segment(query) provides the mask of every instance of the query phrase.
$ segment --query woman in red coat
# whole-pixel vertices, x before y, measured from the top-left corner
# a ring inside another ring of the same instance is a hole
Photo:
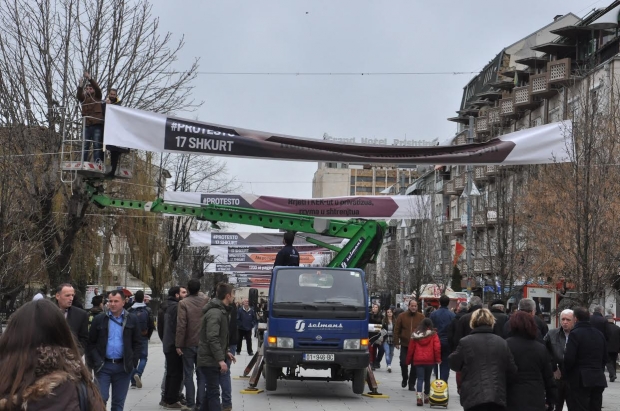
[[[407,365],[413,364],[415,366],[417,379],[416,393],[417,399],[417,406],[422,406],[423,402],[428,404],[428,396],[430,392],[430,382],[433,365],[441,363],[441,347],[439,338],[437,334],[433,329],[433,324],[431,320],[426,317],[412,334],[408,349],[406,361]],[[424,401],[421,393],[424,392]]]

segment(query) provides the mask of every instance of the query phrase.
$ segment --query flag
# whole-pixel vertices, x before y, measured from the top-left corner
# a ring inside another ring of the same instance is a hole
[[[457,241],[455,245],[455,254],[453,262],[453,265],[456,265],[459,258],[464,251],[465,249],[465,247]]]

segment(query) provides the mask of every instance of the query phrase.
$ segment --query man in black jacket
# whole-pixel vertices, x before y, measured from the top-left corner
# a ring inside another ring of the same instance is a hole
[[[131,374],[138,364],[142,344],[138,320],[136,316],[123,309],[124,300],[122,291],[115,290],[109,293],[108,307],[109,311],[94,318],[89,331],[87,352],[86,357],[88,366],[94,370],[102,398],[106,404],[109,397],[110,385],[112,388],[112,398],[111,411],[122,411],[129,387]]]
[[[590,315],[590,322],[593,327],[602,333],[607,340],[607,325],[606,327],[607,322],[603,315],[603,307],[599,305],[594,307],[591,317]]]
[[[504,313],[505,306],[503,300],[494,300],[490,306],[490,310],[494,317],[496,321],[494,327],[494,334],[499,336],[504,337],[504,329],[505,325],[508,321],[508,316]]]
[[[567,399],[568,407],[571,411],[601,411],[602,405],[602,395],[607,384],[604,373],[604,368],[607,362],[607,350],[605,338],[601,332],[594,328],[590,322],[589,311],[581,306],[573,310],[577,322],[569,335],[564,356],[564,366],[571,393]]]
[[[167,307],[165,314],[165,320],[162,345],[166,361],[166,374],[165,379],[164,402],[164,408],[183,408],[180,403],[179,392],[183,383],[183,362],[181,357],[178,353],[175,346],[177,322],[178,303],[181,299],[180,292],[180,287],[176,286],[170,288],[168,292]]]
[[[543,338],[548,332],[548,327],[546,323],[536,315],[536,304],[533,299],[527,298],[522,298],[518,304],[518,310],[526,312],[533,316],[535,322],[538,329],[537,337],[536,338],[540,343],[544,343]],[[506,322],[504,326],[504,333],[503,337],[507,339],[512,336],[510,329],[510,323]]]
[[[564,367],[564,352],[567,340],[571,330],[574,326],[574,314],[572,310],[566,309],[561,312],[560,317],[561,327],[550,330],[544,337],[544,342],[551,359],[552,359],[552,368],[557,388],[557,394],[555,400],[555,410],[563,410],[564,403],[569,394],[569,388]]]
[[[279,266],[299,266],[300,260],[299,254],[295,247],[293,247],[293,243],[295,238],[295,233],[291,231],[284,232],[283,241],[284,247],[277,253],[276,258],[274,263],[274,267]]]
[[[609,374],[609,378],[610,382],[614,382],[616,379],[616,366],[618,355],[619,350],[620,352],[620,327],[617,326],[614,321],[613,315],[606,315],[607,322],[607,348],[608,356],[607,369]]]
[[[80,354],[84,355],[88,342],[88,313],[82,309],[72,306],[75,295],[75,291],[72,285],[68,283],[65,283],[58,286],[55,295],[58,306],[63,312],[73,336],[77,343]]]

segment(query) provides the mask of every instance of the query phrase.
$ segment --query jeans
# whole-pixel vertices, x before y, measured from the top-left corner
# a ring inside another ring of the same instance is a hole
[[[449,344],[446,340],[446,342],[441,342],[441,364],[439,364],[439,378],[447,383],[449,378],[450,370],[449,362],[450,348]]]
[[[198,374],[202,374],[202,379],[206,380],[206,396],[200,407],[199,411],[221,411],[220,394],[220,375],[222,374],[219,366],[212,366],[208,367],[198,367]]]
[[[400,362],[401,370],[403,381],[409,381],[409,388],[412,389],[415,387],[416,378],[416,374],[414,365],[411,366],[411,370],[409,372],[406,362],[408,347],[400,345],[400,349],[399,358]]]
[[[87,161],[89,157],[89,153],[92,145],[93,155],[93,162],[97,163],[98,160],[103,162],[103,153],[102,149],[103,145],[103,124],[93,124],[95,125],[86,126],[84,130],[84,144],[83,161]]]
[[[245,338],[247,346],[247,350],[248,354],[252,355],[253,352],[252,347],[252,330],[246,330],[238,329],[238,339],[237,354],[240,354],[242,347],[243,343],[243,339]]]
[[[183,356],[182,355],[184,381],[186,398],[188,407],[192,407],[196,406],[200,407],[201,399],[200,395],[197,396],[193,378],[196,367],[198,347],[189,347],[185,348],[182,348]],[[201,375],[196,372],[197,378],[197,386],[201,387],[204,383],[201,378]]]
[[[421,393],[424,389],[424,392],[427,396],[430,392],[430,382],[433,366],[434,365],[417,365],[415,367],[417,380],[417,384],[416,391]]]
[[[130,373],[125,372],[123,362],[117,363],[105,362],[102,368],[95,374],[95,378],[98,384],[102,399],[106,405],[109,398],[110,384],[112,389],[112,396],[111,411],[123,411],[124,405],[129,388],[130,380]]]
[[[228,371],[224,374],[220,374],[220,383],[222,402],[222,408],[232,408],[232,397],[231,374],[230,369],[231,361],[227,356],[226,363],[228,367]],[[229,347],[229,352],[234,355],[236,351],[236,344],[231,344]]]
[[[385,352],[385,357],[387,366],[391,366],[391,364],[394,352],[394,346],[393,344],[389,344],[385,342],[384,341],[383,348]]]
[[[136,385],[134,378],[135,373],[142,377],[148,358],[148,347],[149,341],[147,338],[143,338],[143,344],[139,362],[137,367],[132,371],[130,381],[132,386]]]
[[[175,350],[169,353],[165,353],[167,369],[165,384],[165,394],[164,401],[168,404],[173,404],[179,401],[179,394],[183,381],[183,361],[182,359]]]

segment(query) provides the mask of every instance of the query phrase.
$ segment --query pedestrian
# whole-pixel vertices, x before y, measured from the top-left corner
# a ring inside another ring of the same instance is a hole
[[[295,237],[295,232],[291,231],[286,231],[283,236],[283,241],[284,247],[278,251],[274,264],[274,267],[279,266],[299,266],[300,260],[299,254],[297,250],[293,245]]]
[[[194,384],[194,374],[196,371],[196,364],[200,333],[200,327],[202,316],[202,311],[207,301],[206,296],[200,292],[201,283],[199,279],[193,278],[189,280],[187,288],[188,292],[188,296],[179,301],[178,306],[176,334],[176,342],[175,342],[177,353],[181,356],[183,364],[183,376],[187,403],[187,407],[192,408],[200,408],[201,402],[201,398],[196,395],[196,390]],[[201,379],[201,375],[197,374],[197,385],[200,387],[207,383]]]
[[[555,407],[556,410],[562,410],[565,402],[569,394],[569,387],[564,366],[564,354],[566,343],[570,333],[574,326],[574,315],[572,310],[566,309],[561,312],[560,317],[560,321],[561,327],[549,330],[543,340],[551,360],[552,369],[554,376],[556,386]],[[512,314],[511,317],[516,314]]]
[[[607,387],[604,371],[608,356],[605,338],[603,334],[591,324],[589,311],[582,307],[576,307],[574,311],[576,323],[569,335],[566,346],[564,357],[564,365],[570,390],[567,402],[570,411],[601,411],[603,390]]]
[[[454,341],[455,347],[458,346],[460,339],[461,339],[467,336],[471,333],[472,329],[470,325],[472,316],[474,312],[482,308],[482,302],[481,298],[477,296],[474,296],[470,299],[468,311],[464,316],[460,317],[455,327],[454,334]]]
[[[104,312],[103,305],[103,296],[101,295],[96,295],[92,297],[91,302],[92,307],[91,308],[88,312],[88,328],[89,330],[92,323],[93,318],[100,314]]]
[[[609,381],[613,383],[616,379],[616,365],[618,357],[618,353],[620,350],[620,328],[615,324],[613,315],[605,315],[608,322],[606,325],[607,327],[607,347],[608,357],[607,368],[609,376]]]
[[[494,328],[494,333],[504,338],[504,329],[505,325],[508,321],[508,315],[504,313],[505,307],[503,300],[496,300],[491,303],[490,310],[496,320]]]
[[[46,299],[41,299],[24,304],[12,315],[0,341],[0,410],[57,411],[69,411],[80,410],[80,397],[89,411],[106,411],[97,387],[92,380],[91,373],[83,363],[77,346],[62,312],[55,307],[54,303]]]
[[[164,408],[173,409],[180,409],[184,407],[180,402],[179,393],[183,383],[183,361],[175,345],[176,338],[178,303],[182,300],[180,292],[180,287],[174,286],[169,289],[168,294],[167,307],[165,315],[165,320],[162,345],[166,361],[166,366]]]
[[[122,291],[114,290],[109,293],[108,302],[108,311],[103,315],[99,315],[94,318],[89,331],[88,347],[86,357],[88,365],[94,370],[104,404],[108,401],[110,394],[110,385],[112,389],[112,398],[111,411],[122,411],[130,384],[131,374],[138,364],[142,345],[138,322],[135,315],[127,312],[123,307],[124,297]]]
[[[397,317],[394,333],[394,347],[399,350],[399,356],[402,378],[401,386],[404,388],[409,384],[408,391],[415,391],[416,373],[413,365],[410,372],[406,363],[408,346],[413,332],[420,324],[424,319],[424,315],[418,311],[418,302],[414,299],[410,299],[407,311]]]
[[[600,331],[604,336],[607,340],[607,321],[603,315],[604,310],[602,306],[596,305],[593,309],[592,313],[590,317],[590,322],[594,328]]]
[[[448,357],[451,351],[448,336],[450,326],[456,315],[448,309],[450,298],[445,294],[439,297],[440,308],[430,314],[430,318],[437,332],[441,346],[441,361],[439,361],[439,378],[447,383],[449,378],[449,373],[450,369],[449,364]]]
[[[425,308],[424,312],[425,318],[430,318],[430,315],[436,310],[434,306],[429,305],[429,306]]]
[[[456,330],[461,317],[462,317],[468,313],[468,302],[460,302],[455,313],[455,316],[450,325],[448,329],[448,338],[450,345],[451,352],[455,350],[458,345],[458,341],[456,341]]]
[[[406,364],[415,364],[415,368],[417,381],[416,394],[417,406],[423,406],[423,403],[429,403],[430,386],[430,382],[433,366],[441,362],[441,344],[437,333],[433,328],[432,320],[425,318],[415,330],[412,335],[408,348]]]
[[[404,312],[405,311],[401,308],[401,304],[399,303],[396,304],[396,308],[397,309],[393,310],[394,314],[394,319],[396,320],[400,314]]]
[[[87,162],[92,145],[92,161],[103,167],[103,122],[102,92],[96,81],[85,71],[82,79],[78,84],[76,97],[81,104],[83,120],[85,124],[84,129],[84,149],[82,161]]]
[[[158,335],[161,342],[163,343],[164,337],[166,311],[168,307],[168,298],[160,304],[157,315],[157,322],[156,326]],[[162,377],[161,388],[161,399],[159,405],[163,407],[166,403],[165,402],[165,390],[167,371],[167,364],[164,358],[164,372]],[[183,384],[182,383],[179,389],[179,397],[181,404],[186,403],[185,398],[182,392],[183,388]],[[187,294],[185,288],[179,286],[179,298],[181,298]]]
[[[505,340],[493,333],[495,319],[489,310],[480,308],[472,313],[470,324],[472,331],[469,335],[461,339],[454,352],[450,354],[449,359],[451,369],[462,373],[462,382],[460,396],[460,403],[466,411],[502,411],[506,409],[507,403],[507,382],[516,377],[517,369],[511,352]]]
[[[253,308],[249,307],[249,299],[244,299],[242,306],[238,308],[237,313],[238,344],[236,354],[240,355],[244,338],[246,342],[248,355],[253,356],[252,341],[252,330],[257,322],[256,315]]]
[[[383,347],[385,354],[387,369],[388,373],[392,373],[391,363],[393,358],[394,352],[394,336],[395,320],[392,308],[387,308],[385,316],[382,323]]]
[[[149,341],[155,328],[152,311],[146,304],[144,301],[144,290],[138,290],[135,295],[135,302],[129,310],[129,312],[135,314],[138,320],[142,344],[142,348],[140,352],[140,357],[138,366],[135,369],[131,378],[131,388],[142,388],[142,383],[141,378],[144,372],[148,358],[148,353]]]
[[[72,333],[78,343],[78,349],[83,356],[88,343],[88,313],[82,309],[73,306],[75,291],[72,285],[68,283],[62,283],[57,288],[55,297],[58,306],[62,311]]]
[[[371,344],[369,348],[370,360],[370,365],[373,370],[380,368],[380,363],[381,357],[379,355],[382,348],[381,334],[380,331],[369,332],[369,343]],[[380,311],[378,304],[373,304],[371,310],[369,317],[369,324],[381,325],[383,322],[383,317]]]
[[[518,304],[518,311],[522,311],[527,313],[531,315],[534,319],[538,330],[536,338],[539,342],[544,344],[543,338],[548,332],[548,326],[540,317],[536,315],[536,304],[534,300],[529,298],[522,298]],[[508,338],[512,336],[512,333],[510,327],[510,322],[508,321],[504,327],[504,338]]]
[[[220,392],[220,375],[228,372],[227,358],[234,363],[236,358],[228,351],[229,333],[229,323],[230,307],[234,300],[234,290],[232,284],[221,283],[217,285],[215,297],[204,307],[200,335],[198,358],[198,372],[202,374],[202,378],[207,381],[206,397],[202,402],[200,411],[221,411]]]
[[[556,395],[552,369],[547,351],[536,339],[538,329],[535,322],[534,317],[525,312],[519,311],[510,317],[512,336],[506,340],[514,359],[518,370],[516,380],[508,385],[507,407],[509,411],[544,411],[550,406],[554,406]]]
[[[230,369],[231,363],[231,358],[227,355],[225,360],[228,368],[227,372],[223,374],[220,372],[220,382],[222,406],[222,411],[232,411],[232,394],[231,373]],[[231,330],[237,330],[237,316],[233,314],[236,312],[232,310],[229,314],[229,347],[228,352],[233,356],[236,352],[238,333]],[[205,385],[204,384],[206,390],[206,383]]]

